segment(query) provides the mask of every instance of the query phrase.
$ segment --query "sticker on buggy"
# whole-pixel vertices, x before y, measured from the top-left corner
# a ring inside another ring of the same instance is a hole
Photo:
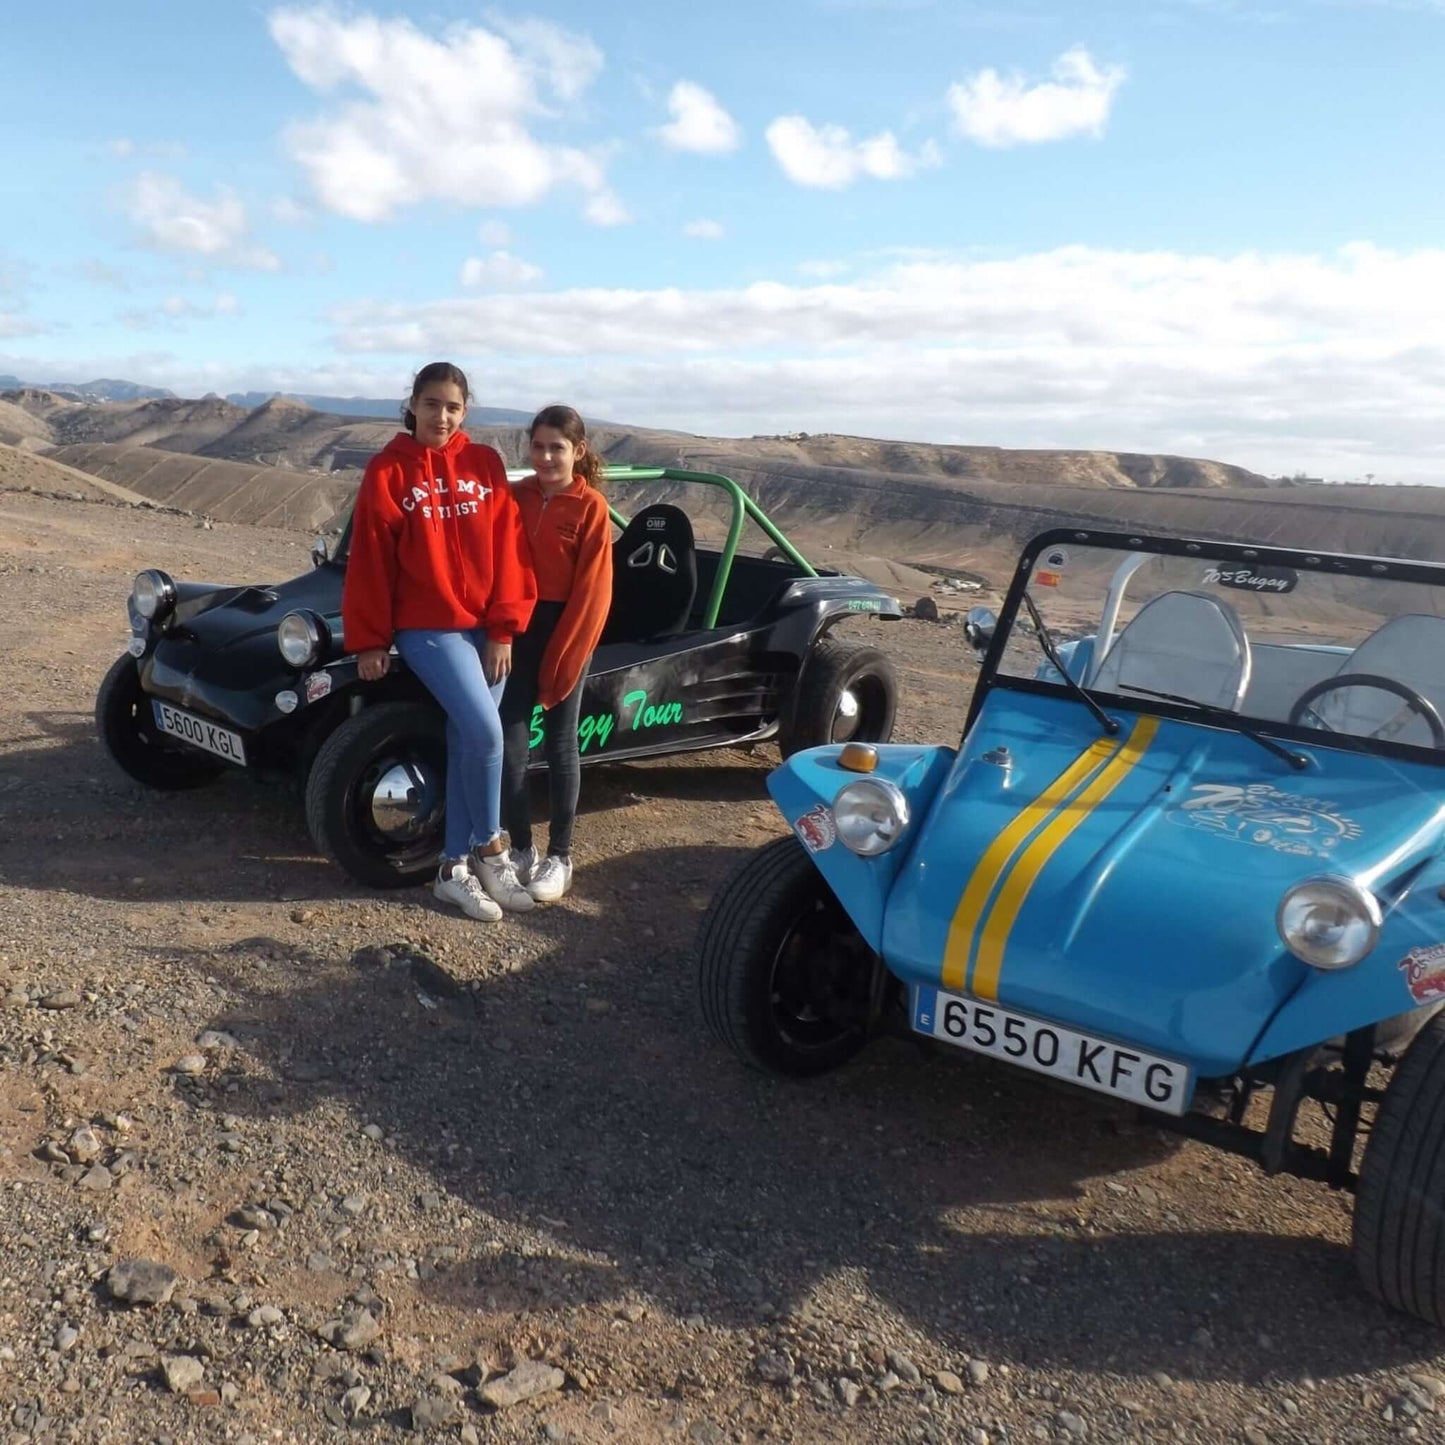
[[[1044,569],[1054,573],[1062,572],[1067,566],[1069,562],[1069,553],[1064,547],[1053,547],[1044,553],[1041,559],[1041,564]]]
[[[806,848],[813,853],[821,852],[832,846],[836,838],[836,826],[830,808],[824,804],[818,804],[795,820],[794,828]]]
[[[1298,573],[1292,568],[1274,565],[1261,565],[1251,566],[1242,564],[1237,566],[1208,566],[1202,578],[1204,583],[1242,590],[1275,594],[1286,594],[1294,590],[1298,582]]]
[[[332,686],[332,677],[329,672],[319,671],[307,675],[304,681],[305,698],[308,704],[316,702],[330,693]]]
[[[1286,856],[1331,858],[1340,843],[1358,838],[1363,830],[1357,821],[1336,812],[1334,802],[1286,793],[1267,784],[1244,785],[1205,783],[1193,786],[1188,797],[1164,815],[1172,822],[1196,828],[1226,839],[1269,848]]]
[[[1398,964],[1410,993],[1416,1004],[1425,1004],[1445,998],[1445,942],[1411,950]]]

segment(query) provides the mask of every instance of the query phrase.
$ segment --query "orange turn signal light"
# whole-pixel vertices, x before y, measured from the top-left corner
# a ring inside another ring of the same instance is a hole
[[[850,742],[841,749],[838,759],[839,766],[846,770],[862,773],[870,773],[876,770],[878,762],[878,753],[876,747],[866,743]]]

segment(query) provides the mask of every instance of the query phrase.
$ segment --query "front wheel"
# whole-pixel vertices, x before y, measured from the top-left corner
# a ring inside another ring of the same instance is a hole
[[[306,818],[314,843],[358,882],[377,888],[401,887],[423,882],[436,868],[443,841],[446,765],[445,718],[436,707],[421,701],[381,703],[347,718],[322,745],[306,779]]]
[[[780,750],[784,759],[803,749],[831,743],[859,742],[884,743],[891,737],[896,704],[896,679],[889,659],[877,648],[826,636],[815,645],[806,663],[794,699],[789,722],[780,739]]]
[[[1445,1325],[1445,1014],[1435,1014],[1416,1035],[1394,1073],[1376,1117],[1362,1164],[1357,1190],[1352,1246],[1358,1271],[1367,1289],[1386,1304],[1436,1325]]]
[[[218,777],[226,765],[191,747],[167,738],[155,725],[151,701],[141,686],[138,660],[125,653],[111,665],[98,690],[95,711],[97,733],[108,754],[125,773],[142,784],[158,790],[177,791],[200,787]]]
[[[859,1050],[868,1036],[869,1005],[878,962],[797,840],[790,836],[761,847],[719,890],[703,919],[698,946],[698,980],[703,1017],[710,1031],[754,1068],[801,1077],[839,1067]]]

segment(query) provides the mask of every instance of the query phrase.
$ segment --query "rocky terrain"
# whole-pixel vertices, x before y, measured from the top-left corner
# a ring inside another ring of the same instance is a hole
[[[490,926],[438,909],[425,891],[368,894],[312,852],[294,796],[235,774],[200,792],[162,796],[133,785],[103,757],[90,722],[95,685],[126,639],[124,595],[137,568],[160,564],[178,576],[273,580],[305,568],[308,532],[236,525],[90,492],[40,460],[12,452],[0,469],[0,818],[0,1439],[17,1442],[393,1441],[758,1442],[1360,1442],[1440,1439],[1445,1408],[1445,1337],[1365,1298],[1348,1262],[1349,1200],[1137,1125],[1129,1114],[972,1059],[886,1040],[836,1076],[792,1085],[751,1074],[704,1035],[694,1002],[692,947],[700,912],[729,869],[781,830],[763,787],[772,749],[586,770],[575,891],[561,904]],[[951,613],[1003,579],[986,571],[980,593],[942,595],[944,623],[855,624],[894,656],[904,685],[898,737],[928,741],[957,735],[973,671]]]

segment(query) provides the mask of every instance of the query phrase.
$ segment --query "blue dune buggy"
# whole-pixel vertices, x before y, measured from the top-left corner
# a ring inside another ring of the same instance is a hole
[[[770,776],[769,787],[792,832],[751,856],[712,901],[699,941],[699,992],[708,1027],[754,1066],[790,1075],[833,1068],[890,1025],[1141,1107],[1155,1121],[1282,1171],[1355,1191],[1354,1254],[1365,1285],[1387,1304],[1445,1325],[1445,1015],[1445,659],[1445,567],[1422,563],[1088,531],[1051,531],[1028,544],[998,615],[975,608],[965,624],[982,666],[959,746],[839,744],[799,752]]]

